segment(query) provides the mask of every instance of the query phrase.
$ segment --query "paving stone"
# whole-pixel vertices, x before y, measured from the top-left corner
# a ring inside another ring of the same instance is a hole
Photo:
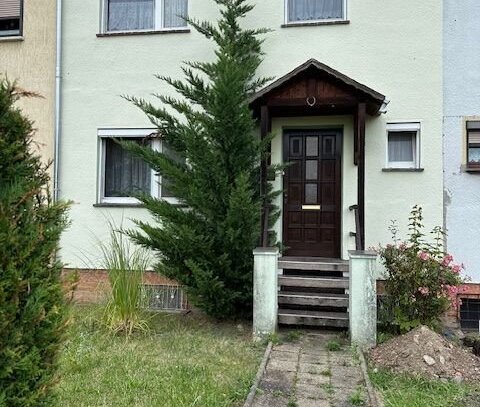
[[[295,374],[294,372],[287,372],[279,370],[270,370],[262,379],[259,384],[259,388],[264,391],[270,393],[282,393],[286,395],[290,395],[293,394],[293,390]]]
[[[331,405],[329,401],[327,400],[312,399],[301,397],[302,398],[297,398],[297,407],[330,407]]]
[[[274,359],[276,360],[269,360],[268,364],[267,365],[267,374],[269,370],[279,370],[287,372],[295,372],[297,369],[297,362],[295,361],[288,361],[278,360]]]
[[[301,354],[300,357],[300,363],[306,363],[324,365],[328,363],[328,354],[322,355]]]
[[[325,372],[330,372],[330,369],[327,363],[323,364],[305,363],[300,362],[299,369],[298,371],[302,373],[318,374],[320,375]]]
[[[321,375],[317,374],[305,373],[298,372],[300,373],[297,373],[297,383],[300,384],[306,384],[310,385],[319,386],[330,383],[330,378],[326,376]]]
[[[285,343],[287,344],[283,344],[274,346],[273,350],[275,351],[288,352],[295,353],[298,355],[300,348],[299,343]]]
[[[269,392],[265,392],[262,394],[257,394],[253,403],[251,407],[287,407],[289,401],[288,397],[276,394]]]
[[[275,349],[271,351],[270,359],[273,359],[287,361],[297,361],[298,359],[298,352],[293,352],[287,351],[289,352],[283,351],[279,351]]]
[[[307,384],[301,383],[297,383],[296,388],[296,393],[297,398],[300,397],[314,399],[325,400],[329,400],[329,395],[324,387]]]

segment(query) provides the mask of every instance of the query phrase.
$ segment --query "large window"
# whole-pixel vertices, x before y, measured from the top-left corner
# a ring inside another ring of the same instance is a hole
[[[346,0],[286,0],[286,23],[297,23],[342,20],[346,19]]]
[[[419,149],[420,127],[420,123],[392,123],[387,125],[387,168],[410,169],[419,168],[419,162],[420,154]]]
[[[155,197],[164,199],[177,204],[176,199],[168,188],[168,181],[156,173],[142,160],[132,155],[121,146],[116,140],[130,141],[144,145],[150,145],[153,149],[162,151],[171,156],[173,155],[159,139],[148,137],[156,132],[151,129],[101,129],[98,133],[100,140],[100,161],[99,202],[103,204],[136,204],[140,202],[134,197],[140,194],[150,194]]]
[[[0,37],[18,36],[22,35],[22,24],[23,4],[23,0],[0,0]]]
[[[183,17],[187,17],[188,7],[188,0],[105,0],[105,14],[104,31],[108,32],[129,31],[140,31],[167,30],[182,27],[186,27],[186,22]]]
[[[480,168],[480,121],[468,121],[467,124],[467,168]]]

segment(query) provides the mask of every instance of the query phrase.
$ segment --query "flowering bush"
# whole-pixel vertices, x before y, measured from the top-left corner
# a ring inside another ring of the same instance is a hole
[[[461,272],[464,265],[455,263],[453,257],[443,251],[443,241],[445,234],[441,227],[436,227],[431,233],[433,237],[433,243],[427,242],[423,233],[422,214],[422,208],[414,205],[409,220],[409,238],[405,241],[399,241],[398,236],[398,228],[394,221],[389,229],[393,236],[394,244],[389,244],[379,249],[379,253],[387,272],[385,287],[387,296],[386,301],[387,308],[393,310],[394,325],[398,326],[401,332],[406,332],[421,324],[433,327],[437,325],[439,317],[451,306],[458,307],[457,295],[459,291],[459,287],[464,281]]]

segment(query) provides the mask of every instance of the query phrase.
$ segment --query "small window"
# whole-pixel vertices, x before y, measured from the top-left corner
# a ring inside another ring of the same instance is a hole
[[[395,123],[387,125],[387,168],[394,168],[405,169],[410,168],[419,168],[419,143],[420,123]]]
[[[187,16],[188,6],[188,0],[105,0],[106,8],[105,13],[106,17],[105,26],[105,31],[109,32],[148,31],[186,27],[186,22],[184,18]]]
[[[480,299],[470,298],[462,298],[460,308],[460,320],[461,328],[467,330],[478,330],[480,327]]]
[[[342,20],[346,20],[346,0],[286,0],[286,23],[298,23]]]
[[[468,121],[467,124],[467,168],[480,168],[480,121]]]
[[[149,137],[156,130],[146,129],[103,129],[99,131],[100,141],[101,163],[99,190],[100,203],[109,204],[135,204],[140,203],[135,196],[141,194],[150,194],[155,197],[162,198],[173,203],[178,203],[169,188],[167,180],[158,175],[141,159],[132,155],[121,146],[116,140],[130,141],[143,145],[149,145],[156,150],[163,151],[170,156],[174,156],[173,152],[167,152],[166,147],[160,140]]]
[[[0,0],[0,37],[17,36],[22,35],[22,26],[23,4],[23,0]]]

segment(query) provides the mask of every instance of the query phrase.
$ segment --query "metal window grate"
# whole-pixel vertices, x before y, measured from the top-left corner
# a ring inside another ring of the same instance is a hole
[[[466,298],[461,298],[462,302],[460,308],[460,324],[462,329],[471,330],[479,330],[480,312],[480,299]]]
[[[183,311],[188,309],[188,303],[184,288],[183,286],[173,285],[153,285],[143,284],[143,298],[144,307],[150,310],[177,311]]]

